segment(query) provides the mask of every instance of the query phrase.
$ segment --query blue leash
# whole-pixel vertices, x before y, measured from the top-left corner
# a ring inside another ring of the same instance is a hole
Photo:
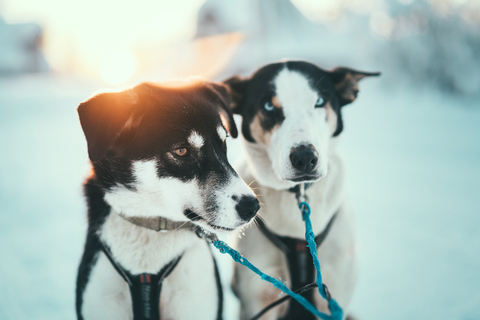
[[[283,282],[272,277],[262,272],[245,258],[237,251],[233,249],[224,242],[219,240],[214,234],[210,234],[203,230],[198,230],[196,234],[200,237],[205,238],[217,248],[221,253],[230,255],[234,261],[245,266],[258,275],[264,280],[270,283],[299,302],[303,307],[313,314],[325,320],[339,320],[343,319],[343,311],[336,301],[332,299],[327,287],[323,283],[321,273],[320,264],[317,255],[317,249],[315,241],[315,237],[310,218],[311,209],[307,202],[304,201],[299,203],[299,208],[301,209],[306,228],[305,236],[316,270],[316,281],[320,295],[328,301],[328,305],[331,315],[323,313],[318,310],[307,300],[301,295],[290,290]]]
[[[241,264],[245,266],[258,275],[264,280],[270,283],[287,294],[291,296],[299,302],[303,306],[309,311],[315,315],[320,317],[324,319],[330,319],[329,316],[324,314],[319,311],[309,302],[305,298],[299,294],[293,292],[282,282],[264,273],[252,264],[237,251],[228,246],[225,242],[218,240],[212,244],[223,254],[228,253],[234,261]]]
[[[326,285],[323,284],[320,265],[317,254],[317,248],[315,240],[315,234],[314,234],[310,217],[311,210],[309,204],[306,202],[300,202],[299,207],[301,209],[303,218],[305,222],[306,229],[305,236],[314,264],[316,271],[316,281],[320,295],[328,301],[328,306],[331,313],[330,316],[322,313],[322,319],[326,319],[339,320],[343,319],[343,311],[336,301],[332,299],[330,294]]]

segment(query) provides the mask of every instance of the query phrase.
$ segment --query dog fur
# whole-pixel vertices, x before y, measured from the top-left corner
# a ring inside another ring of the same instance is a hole
[[[131,298],[127,283],[122,279],[101,249],[101,242],[108,246],[115,261],[131,274],[156,273],[176,257],[183,256],[173,271],[163,282],[159,306],[161,319],[217,319],[221,295],[217,286],[216,267],[208,245],[191,231],[185,229],[163,232],[159,232],[134,225],[121,217],[162,217],[181,222],[192,222],[211,232],[229,232],[251,221],[259,207],[252,191],[238,176],[227,160],[226,151],[227,130],[234,138],[237,132],[229,106],[230,98],[223,84],[200,81],[195,81],[173,86],[169,84],[157,85],[145,83],[125,91],[102,93],[81,104],[78,109],[81,124],[86,137],[93,170],[85,185],[85,194],[88,205],[88,229],[85,249],[78,271],[76,304],[78,319],[116,320],[133,318]]]
[[[323,279],[333,296],[347,312],[357,277],[356,248],[353,216],[345,191],[344,164],[336,151],[337,137],[343,130],[342,107],[354,101],[358,92],[358,81],[364,77],[379,75],[343,68],[327,71],[304,61],[287,61],[264,66],[249,77],[235,76],[225,81],[233,97],[232,110],[243,117],[242,126],[243,140],[246,152],[246,159],[238,169],[241,176],[254,190],[263,205],[259,213],[268,228],[281,236],[304,239],[305,227],[294,193],[287,190],[302,182],[313,183],[306,191],[312,211],[311,218],[314,231],[318,234],[324,229],[334,214],[338,215],[325,241],[318,249],[318,255],[322,268]],[[289,275],[285,255],[262,234],[254,225],[249,225],[238,245],[239,251],[264,272],[275,277],[279,277],[289,283]],[[256,279],[244,268],[236,266],[233,287],[241,303],[241,319],[249,319],[279,297],[279,290]],[[261,319],[280,319],[286,312],[289,303],[284,303],[265,314]],[[322,312],[328,312],[327,304],[316,291],[314,299],[316,305]]]

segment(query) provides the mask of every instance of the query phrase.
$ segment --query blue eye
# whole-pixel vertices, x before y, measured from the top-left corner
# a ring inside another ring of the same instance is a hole
[[[274,107],[272,103],[270,102],[266,102],[264,106],[264,109],[268,111],[270,111],[274,110]]]
[[[315,104],[315,108],[318,108],[324,106],[325,102],[324,98],[320,96],[316,102]]]

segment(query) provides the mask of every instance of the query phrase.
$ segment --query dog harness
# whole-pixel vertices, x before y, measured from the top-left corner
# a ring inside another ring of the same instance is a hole
[[[263,220],[257,218],[256,221],[259,229],[267,239],[274,244],[277,248],[283,252],[286,258],[291,282],[291,290],[295,291],[315,281],[315,270],[312,256],[311,256],[305,239],[300,239],[277,235],[267,228]],[[280,320],[294,320],[298,319],[309,320],[313,320],[317,317],[307,310],[295,300],[292,300],[285,315]],[[327,236],[335,220],[337,212],[332,217],[323,231],[315,237],[315,242],[318,248],[323,242]],[[308,290],[301,295],[314,305],[312,290]]]
[[[161,320],[159,309],[163,281],[168,277],[175,268],[183,255],[178,256],[168,263],[156,274],[144,273],[137,275],[133,275],[116,262],[108,246],[100,239],[98,239],[101,245],[101,249],[117,272],[123,279],[128,284],[131,295],[134,320]],[[173,231],[181,229],[187,229],[196,233],[199,238],[203,238],[199,233],[198,227],[192,223],[188,222],[177,222],[161,217],[144,218],[142,217],[127,217],[120,215],[121,217],[135,225],[160,232]],[[215,273],[218,296],[218,300],[217,319],[220,320],[222,316],[223,306],[223,295],[218,268],[214,260]]]
[[[134,320],[160,320],[159,307],[160,296],[163,282],[166,277],[172,272],[182,257],[181,255],[175,258],[166,265],[156,274],[144,273],[137,275],[133,275],[118,264],[114,259],[108,247],[101,241],[101,248],[117,272],[124,280],[128,284],[131,295]]]

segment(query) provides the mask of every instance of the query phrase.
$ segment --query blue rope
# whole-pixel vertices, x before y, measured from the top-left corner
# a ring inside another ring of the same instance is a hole
[[[320,265],[317,254],[317,248],[315,240],[315,234],[314,234],[310,217],[311,210],[309,204],[305,202],[301,202],[298,207],[301,209],[306,228],[305,237],[316,269],[316,281],[320,295],[328,301],[328,306],[332,316],[327,316],[328,319],[336,320],[337,319],[343,319],[343,311],[336,301],[332,299],[330,295],[326,290],[326,286],[323,284]]]
[[[279,289],[291,296],[301,304],[306,309],[315,315],[323,319],[329,319],[331,317],[319,311],[307,300],[302,296],[292,291],[280,281],[264,273],[252,264],[237,251],[228,246],[225,242],[218,240],[212,244],[223,254],[228,253],[234,261],[241,264],[245,266],[258,275],[264,280],[272,284]]]
[[[223,254],[228,253],[235,262],[242,264],[261,277],[261,279],[271,283],[276,287],[296,300],[306,309],[313,314],[325,320],[339,320],[343,319],[343,311],[336,301],[332,299],[326,288],[327,288],[323,283],[321,273],[320,264],[317,255],[317,250],[312,226],[310,218],[311,209],[307,202],[302,202],[298,205],[301,209],[306,228],[305,236],[316,270],[316,281],[320,295],[328,301],[328,305],[331,315],[326,314],[319,311],[307,300],[302,296],[290,290],[283,282],[272,277],[262,272],[245,258],[237,251],[228,246],[225,242],[217,240],[216,241],[212,241],[214,246]]]

